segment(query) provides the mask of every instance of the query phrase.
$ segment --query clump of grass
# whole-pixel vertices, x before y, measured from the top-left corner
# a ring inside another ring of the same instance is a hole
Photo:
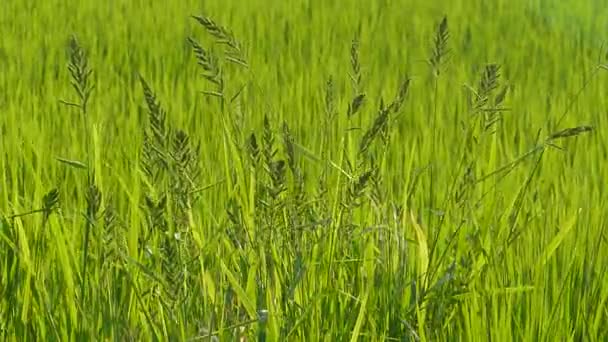
[[[162,107],[154,92],[141,76],[140,80],[148,109],[148,128],[145,132],[142,149],[141,167],[145,177],[144,182],[148,185],[143,207],[146,214],[148,225],[142,248],[151,248],[158,253],[157,257],[160,262],[159,272],[166,278],[160,284],[169,296],[169,302],[162,302],[168,306],[170,315],[177,315],[177,304],[184,299],[184,292],[190,281],[190,261],[193,257],[192,224],[192,207],[198,198],[196,190],[199,186],[200,169],[199,164],[200,144],[193,144],[185,131],[172,129],[168,122],[167,113]],[[146,266],[152,271],[157,265],[151,264]],[[161,237],[159,241],[152,240],[156,235]]]
[[[436,27],[429,59],[433,91],[411,98],[412,78],[402,77],[390,101],[370,97],[373,81],[364,76],[358,33],[344,59],[349,60],[351,91],[344,91],[338,78],[322,75],[323,95],[308,102],[318,104],[314,122],[301,126],[295,115],[269,110],[260,116],[253,97],[242,97],[237,75],[226,72],[228,65],[251,68],[242,44],[230,30],[206,16],[192,17],[213,39],[213,45],[202,44],[193,37],[187,38],[208,88],[202,94],[220,99],[219,109],[210,100],[202,106],[213,127],[175,127],[180,111],[168,111],[149,82],[138,76],[147,112],[141,127],[137,169],[119,168],[121,162],[132,166],[132,160],[98,161],[90,120],[92,74],[85,52],[73,39],[70,44],[69,69],[77,102],[63,102],[77,109],[84,121],[82,132],[87,138],[71,146],[85,145],[86,163],[73,158],[56,158],[76,175],[50,191],[40,191],[47,178],[37,173],[35,190],[40,209],[0,217],[0,312],[8,318],[0,326],[0,333],[32,339],[89,339],[220,340],[355,340],[360,339],[459,340],[482,336],[492,339],[526,338],[495,326],[523,327],[533,338],[550,330],[552,322],[570,315],[570,302],[583,298],[585,304],[605,302],[607,292],[597,283],[599,267],[582,266],[555,252],[560,245],[580,247],[575,240],[565,239],[580,216],[574,216],[552,237],[549,228],[522,241],[527,223],[536,229],[547,223],[561,223],[550,202],[541,205],[532,193],[539,177],[545,153],[561,142],[593,131],[587,124],[553,131],[527,150],[503,163],[510,138],[504,116],[510,93],[498,64],[486,63],[473,87],[462,133],[443,123],[446,93],[440,91],[440,81],[454,75],[445,67],[450,55],[450,32],[445,16]],[[604,311],[589,309],[584,322],[572,322],[561,335],[596,337]],[[424,135],[423,146],[410,146],[395,137],[411,142],[404,127],[414,127]],[[449,175],[444,179],[434,169],[448,153]],[[584,284],[594,294],[587,297],[563,289]],[[453,150],[440,150],[440,136],[458,140]],[[545,313],[540,302],[554,304],[569,314]],[[529,267],[518,258],[535,257],[538,249],[541,256],[537,267]],[[217,174],[224,176],[221,187],[200,185]],[[530,215],[545,209],[545,222],[531,224]],[[84,216],[85,232],[69,231],[80,219]],[[265,103],[281,103],[270,94],[261,94]],[[414,115],[427,115],[423,126],[417,126]],[[251,128],[239,115],[252,112]],[[63,192],[70,181],[77,196]],[[87,182],[78,182],[78,172],[87,172]],[[556,276],[565,264],[569,277]],[[424,173],[430,168],[430,182],[425,184]],[[426,168],[417,166],[428,158],[432,161]],[[417,212],[430,208],[429,219]],[[97,165],[107,165],[112,172],[96,169]],[[432,119],[423,109],[432,104]],[[167,98],[178,102],[178,91]],[[564,282],[556,287],[546,279]],[[572,296],[562,304],[562,293]],[[544,313],[527,312],[533,306]],[[221,160],[223,164],[205,163],[210,160]],[[383,83],[391,77],[378,75]],[[240,108],[232,108],[238,97]]]

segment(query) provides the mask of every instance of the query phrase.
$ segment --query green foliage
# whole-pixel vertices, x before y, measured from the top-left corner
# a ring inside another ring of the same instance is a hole
[[[525,1],[457,1],[440,5],[405,0],[394,2],[265,2],[208,1],[201,16],[198,1],[150,4],[85,2],[61,6],[54,0],[32,8],[21,2],[9,1],[0,13],[0,90],[0,191],[0,336],[8,340],[89,340],[270,341],[361,340],[386,341],[485,340],[606,340],[608,290],[605,214],[606,144],[602,136],[606,61],[594,58],[604,54],[594,42],[608,16],[591,1],[536,4]],[[67,57],[61,48],[68,36]]]

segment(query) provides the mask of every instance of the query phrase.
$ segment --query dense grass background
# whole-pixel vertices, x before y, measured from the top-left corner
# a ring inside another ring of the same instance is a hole
[[[598,1],[289,1],[69,2],[4,0],[0,14],[0,216],[0,335],[10,340],[132,339],[137,340],[259,340],[605,340],[608,298],[605,181],[608,140],[604,132],[607,108],[605,31],[608,26],[608,10]],[[200,92],[214,87],[204,79],[188,36],[220,57],[227,98],[239,95],[225,106]],[[76,55],[67,48],[73,34],[86,54],[94,88],[85,113],[63,102],[79,103],[67,65]],[[213,36],[190,15],[203,15],[231,30],[243,47],[248,69],[226,62]],[[500,65],[499,74],[487,73],[486,86],[496,79],[500,86],[488,90],[490,102],[476,112],[470,102],[488,63]],[[434,41],[443,15],[447,17],[449,55],[435,68],[427,62],[439,47]],[[164,139],[143,140],[152,128],[166,127],[175,143],[179,128],[190,137],[163,149]],[[407,78],[411,80],[402,106],[382,122],[377,112],[392,103]],[[547,140],[553,134],[568,128],[594,126],[594,132]],[[501,119],[489,131],[476,126],[485,112]],[[358,93],[367,95],[359,112],[349,117],[346,111]],[[352,89],[353,59],[357,55],[361,68],[360,89]],[[359,145],[375,121],[383,125],[373,141]],[[166,125],[154,124],[156,102],[167,112]],[[507,92],[499,112],[491,105],[503,89]],[[260,153],[251,152],[250,134],[254,132]],[[156,160],[170,160],[169,167],[150,165]],[[151,88],[146,102],[143,87]]]

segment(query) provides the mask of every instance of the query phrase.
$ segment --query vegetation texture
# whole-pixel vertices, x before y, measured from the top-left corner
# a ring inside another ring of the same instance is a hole
[[[0,337],[13,341],[130,340],[137,341],[608,341],[608,261],[606,180],[608,176],[606,123],[608,58],[604,48],[608,12],[600,1],[457,0],[453,1],[204,1],[1,1],[0,24]]]

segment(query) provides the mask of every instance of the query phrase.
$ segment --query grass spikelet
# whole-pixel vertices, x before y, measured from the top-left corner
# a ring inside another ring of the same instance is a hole
[[[226,59],[231,62],[244,67],[249,67],[243,53],[241,44],[235,37],[231,31],[224,27],[218,24],[211,18],[203,16],[192,16],[195,20],[207,30],[207,32],[215,38],[217,43],[226,45],[228,47],[225,52],[226,54]]]
[[[106,203],[104,204],[103,219],[103,224],[105,229],[109,230],[115,227],[118,223],[118,215],[116,210],[113,205],[111,200],[106,199]]]
[[[193,38],[189,36],[188,41],[192,48],[194,53],[197,60],[198,65],[202,68],[204,72],[202,76],[207,80],[217,86],[219,92],[221,92],[223,88],[223,80],[217,58],[212,52],[205,49]]]
[[[275,139],[273,131],[269,121],[268,116],[265,116],[263,123],[263,154],[265,162],[268,167],[272,162],[277,152],[275,148]]]
[[[80,108],[83,113],[87,113],[87,106],[91,95],[95,87],[90,79],[94,71],[89,67],[87,55],[75,36],[71,36],[68,43],[69,55],[69,60],[68,69],[72,78],[71,83],[79,99],[79,103],[76,103],[61,101],[62,103]]]
[[[352,41],[351,45],[350,56],[352,72],[350,76],[353,84],[354,96],[349,105],[347,113],[349,118],[356,114],[360,109],[364,102],[366,96],[362,89],[362,81],[361,66],[359,56],[359,41],[357,36]]]
[[[173,160],[176,174],[184,183],[187,188],[187,192],[193,191],[195,186],[198,182],[201,172],[198,163],[198,156],[200,152],[200,143],[195,145],[194,146],[189,136],[185,131],[178,129],[173,136],[172,147],[170,154]]]
[[[498,86],[498,81],[500,77],[500,66],[496,64],[489,64],[485,67],[479,82],[477,99],[475,109],[478,110],[483,108],[488,104],[489,98],[492,93]]]
[[[170,135],[167,123],[167,112],[162,107],[156,96],[144,78],[140,75],[140,80],[147,106],[148,106],[148,127],[151,133],[149,142],[157,148],[156,152],[160,152],[164,154],[167,148],[168,140]]]
[[[169,135],[168,124],[167,126],[166,119],[167,115],[165,110],[162,108],[160,103],[157,99],[156,95],[143,77],[140,76],[140,82],[144,93],[145,99],[148,109],[149,128],[152,134],[150,143],[161,149],[159,152],[164,152],[166,148]]]
[[[167,112],[162,108],[153,91],[141,75],[140,80],[148,110],[148,125],[146,130],[144,130],[144,139],[142,148],[141,169],[154,181],[158,181],[162,174],[168,167],[168,143],[170,135],[170,130],[167,123]]]
[[[155,200],[149,196],[146,196],[144,200],[144,207],[147,213],[148,225],[150,229],[150,233],[156,230],[163,232],[166,231],[167,226],[167,222],[165,216],[166,207],[167,203],[167,199],[166,195],[162,195],[159,200]]]
[[[164,284],[166,292],[169,296],[170,305],[174,305],[176,300],[179,298],[180,288],[180,284],[183,280],[182,273],[180,270],[180,260],[181,260],[179,251],[180,247],[179,234],[166,234],[162,240],[161,251],[161,262],[162,270],[161,274],[165,275],[165,280]],[[170,309],[175,309],[171,307]]]
[[[350,56],[351,66],[352,70],[351,79],[355,93],[360,93],[361,88],[362,84],[362,79],[360,59],[360,46],[359,37],[354,37],[351,43]]]
[[[334,117],[336,111],[335,102],[335,87],[333,78],[329,77],[326,82],[325,88],[324,107],[326,116],[329,120]]]
[[[365,193],[369,186],[374,176],[375,170],[373,169],[368,169],[351,182],[348,189],[346,207],[350,209],[355,208],[361,206],[361,199]]]
[[[389,108],[381,108],[378,113],[373,123],[363,136],[360,141],[359,148],[359,154],[363,154],[369,149],[373,142],[376,137],[387,127],[389,120],[389,115],[390,113]]]
[[[254,132],[252,132],[249,137],[247,141],[248,142],[247,147],[249,154],[250,160],[254,168],[258,165],[260,158],[260,148],[258,144],[256,136]]]
[[[432,69],[434,75],[437,77],[440,75],[442,66],[446,61],[447,56],[448,58],[449,52],[448,46],[449,34],[448,23],[447,16],[444,16],[437,28],[433,41],[433,46],[431,56],[428,61],[428,62]]]
[[[501,76],[500,71],[500,66],[496,64],[488,64],[485,67],[480,79],[477,92],[476,93],[476,100],[474,106],[474,111],[479,112],[482,116],[482,126],[484,131],[494,133],[491,130],[500,119],[504,110],[501,106],[505,99],[509,87],[503,86],[499,93],[495,95],[494,94],[500,85],[499,82]],[[491,103],[490,99],[493,97],[495,98]]]
[[[109,265],[113,265],[115,261],[121,262],[124,255],[127,255],[127,243],[124,230],[119,221],[118,212],[114,206],[113,201],[106,196],[101,221],[102,219],[103,229],[101,239],[103,246],[103,252],[102,263]]]
[[[494,103],[494,108],[498,109],[502,109],[500,108],[504,101],[508,92],[509,87],[505,85],[505,86],[502,87],[499,93],[495,96]]]
[[[271,162],[266,168],[268,174],[270,178],[270,184],[268,188],[270,196],[273,200],[277,200],[280,195],[285,191],[285,166],[286,164],[284,160],[277,160]]]
[[[58,207],[60,198],[58,189],[55,188],[46,193],[43,197],[42,201],[43,221],[46,222],[53,211]]]
[[[277,158],[278,150],[275,145],[275,136],[270,123],[268,116],[264,116],[263,143],[263,147],[262,154],[264,158],[264,169],[265,169],[270,181],[267,187],[267,190],[273,200],[278,199],[278,196],[285,191],[285,161]]]
[[[88,221],[94,224],[97,220],[99,212],[100,213],[102,201],[102,194],[98,187],[92,182],[88,187],[86,198],[86,216]]]
[[[199,165],[200,144],[193,146],[188,135],[182,130],[177,130],[172,141],[172,148],[170,154],[173,162],[171,182],[171,186],[175,199],[176,211],[175,209],[176,221],[181,227],[188,227],[189,214],[193,204],[197,200],[198,196],[194,190],[198,187],[201,171]]]
[[[399,112],[406,98],[407,94],[408,93],[411,81],[411,78],[407,77],[406,77],[404,81],[400,84],[397,94],[392,102],[389,106],[391,112],[395,114]]]
[[[348,116],[349,118],[359,112],[360,109],[364,102],[366,94],[357,94],[352,100],[348,107]]]

